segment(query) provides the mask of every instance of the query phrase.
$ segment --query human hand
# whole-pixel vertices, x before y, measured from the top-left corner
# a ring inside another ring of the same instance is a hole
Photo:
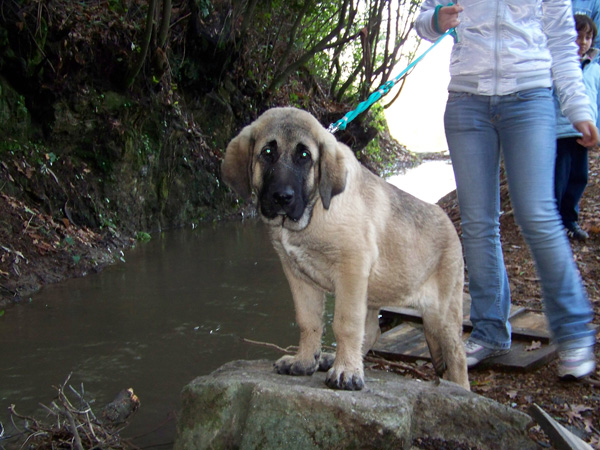
[[[456,27],[460,22],[458,17],[459,13],[463,11],[463,7],[457,4],[451,6],[447,6],[440,8],[437,16],[437,28],[440,33],[445,33],[448,29]],[[436,28],[436,24],[433,23],[434,30]],[[431,20],[435,21],[435,17]]]
[[[577,139],[577,142],[584,147],[592,147],[598,145],[600,139],[598,130],[593,122],[589,121],[582,121],[574,124],[574,126],[582,135],[582,137]]]

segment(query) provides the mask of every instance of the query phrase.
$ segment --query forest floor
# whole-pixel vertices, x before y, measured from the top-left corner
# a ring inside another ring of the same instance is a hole
[[[0,316],[5,315],[4,320],[10,320],[6,313],[14,301],[24,301],[43,284],[57,282],[67,278],[82,276],[91,271],[98,271],[120,257],[122,250],[134,243],[133,239],[116,235],[114,230],[103,233],[76,226],[65,219],[58,221],[43,213],[30,207],[3,192],[0,196]],[[562,382],[556,377],[557,361],[527,373],[485,368],[471,370],[470,375],[473,392],[526,412],[534,402],[597,449],[600,447],[600,372],[597,368],[594,374],[585,380],[574,382]],[[581,225],[588,230],[590,237],[586,242],[572,242],[573,251],[595,313],[594,323],[600,327],[600,153],[590,153],[590,181],[581,204]],[[509,274],[514,304],[534,309],[542,308],[539,284],[531,256],[515,223],[506,190],[503,184],[503,214],[501,220],[501,230],[506,263]],[[459,213],[455,192],[439,201],[460,231]],[[550,442],[537,425],[530,430],[532,437],[546,447]],[[596,345],[596,359],[600,362],[600,345]]]

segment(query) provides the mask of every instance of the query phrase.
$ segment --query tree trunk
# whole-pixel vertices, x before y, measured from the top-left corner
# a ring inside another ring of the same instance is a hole
[[[154,14],[156,7],[157,0],[150,0],[146,20],[146,26],[142,48],[137,61],[127,77],[125,82],[125,86],[128,90],[132,86],[134,81],[144,64],[148,51],[150,45],[154,21]]]
[[[172,4],[172,0],[163,0],[162,14],[160,27],[157,44],[159,48],[164,48],[166,43],[170,25],[171,14]]]

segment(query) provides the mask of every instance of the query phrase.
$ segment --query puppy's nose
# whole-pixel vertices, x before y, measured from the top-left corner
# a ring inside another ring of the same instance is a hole
[[[289,205],[291,202],[294,196],[294,192],[292,188],[289,186],[277,191],[273,194],[274,199],[278,204],[282,206]]]

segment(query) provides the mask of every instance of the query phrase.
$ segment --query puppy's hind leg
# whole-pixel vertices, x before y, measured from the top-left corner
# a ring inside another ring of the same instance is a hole
[[[461,338],[462,326],[458,329],[453,326],[446,326],[440,336],[442,343],[442,350],[447,367],[446,375],[447,379],[460,385],[465,389],[470,390],[470,386],[468,378],[465,349]]]
[[[442,349],[438,342],[439,338],[436,336],[432,336],[429,331],[428,333],[429,327],[425,327],[424,332],[425,338],[430,354],[432,361],[433,366],[438,377],[442,378],[446,370],[446,365],[443,354]]]
[[[461,339],[462,333],[462,316],[449,311],[448,314],[442,315],[437,311],[423,313],[423,319],[425,331],[425,336],[436,372],[439,376],[454,382],[466,389],[470,390],[467,370],[465,350]]]

